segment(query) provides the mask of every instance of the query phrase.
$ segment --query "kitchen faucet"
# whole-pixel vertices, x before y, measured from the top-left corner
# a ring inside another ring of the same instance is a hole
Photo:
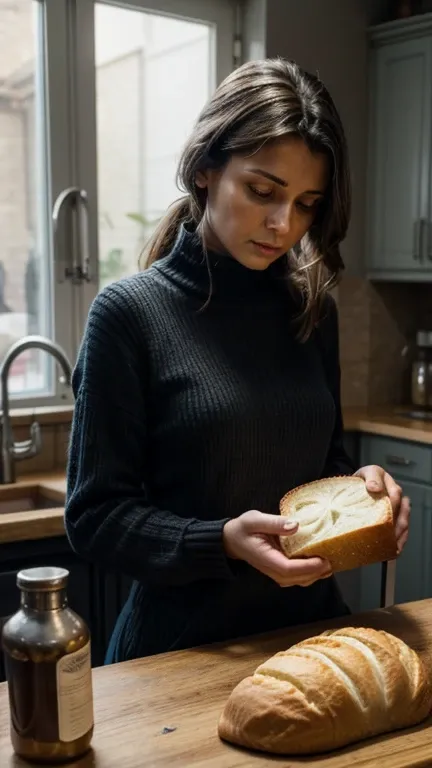
[[[39,349],[46,352],[54,357],[62,368],[64,376],[64,381],[67,385],[71,384],[72,369],[65,353],[60,346],[51,340],[40,335],[29,335],[14,343],[9,349],[3,359],[0,370],[1,408],[1,454],[2,464],[0,476],[0,484],[14,483],[16,478],[14,461],[35,456],[40,451],[42,443],[40,425],[36,420],[30,425],[30,439],[19,442],[14,441],[9,410],[8,380],[12,362],[24,351],[30,349]]]

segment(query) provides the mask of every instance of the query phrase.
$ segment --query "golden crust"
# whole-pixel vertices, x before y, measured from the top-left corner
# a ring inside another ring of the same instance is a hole
[[[424,667],[418,655],[403,642],[385,632],[371,629],[348,627],[307,639],[276,655],[258,667],[253,676],[243,679],[232,692],[221,715],[218,728],[220,738],[243,747],[280,754],[313,754],[333,750],[370,737],[417,724],[428,716],[432,707],[432,690]]]
[[[281,515],[298,520],[299,524],[298,532],[289,536],[280,536],[281,548],[289,558],[319,557],[327,559],[331,564],[333,572],[347,570],[372,563],[394,559],[397,555],[397,544],[395,536],[392,504],[386,493],[370,495],[362,478],[354,476],[346,477],[342,476],[315,481],[292,490],[281,499],[280,506]],[[353,517],[352,530],[346,529],[339,533],[336,526],[323,533],[310,534],[310,526],[302,525],[302,512],[297,507],[308,500],[325,496],[338,496],[342,493],[358,495],[360,511],[356,519]],[[369,516],[372,523],[367,522]]]

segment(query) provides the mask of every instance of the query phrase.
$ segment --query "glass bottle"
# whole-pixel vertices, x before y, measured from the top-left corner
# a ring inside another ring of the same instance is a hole
[[[11,738],[14,752],[25,759],[44,763],[64,762],[75,759],[88,750],[93,733],[93,697],[89,630],[85,622],[68,607],[66,593],[69,571],[54,567],[38,567],[20,571],[17,576],[17,585],[21,592],[20,609],[3,625],[2,642],[9,693]]]
[[[427,409],[432,409],[432,331],[418,331],[416,339],[417,341],[416,354],[412,366],[411,393],[411,398],[414,405]]]

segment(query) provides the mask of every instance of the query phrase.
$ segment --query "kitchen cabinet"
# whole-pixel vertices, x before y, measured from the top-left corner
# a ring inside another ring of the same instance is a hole
[[[66,537],[55,538],[4,544],[0,547],[0,630],[9,616],[19,608],[20,593],[16,585],[17,572],[21,569],[40,566],[54,566],[66,568],[69,572],[68,598],[70,607],[78,613],[88,624],[92,635],[92,662],[95,667],[103,662],[103,648],[100,641],[101,633],[99,627],[97,597],[95,586],[97,582],[95,577],[96,571],[94,567],[82,561],[71,551]],[[3,655],[0,649],[0,681],[4,679]]]
[[[411,482],[403,482],[404,492],[410,497],[412,506],[409,537],[402,553],[397,560],[396,570],[395,603],[402,603],[420,599],[432,597],[432,487],[425,486]],[[379,595],[381,572],[380,564],[363,567],[361,576],[360,597],[361,611],[379,607]]]
[[[17,573],[20,569],[41,566],[54,566],[66,568],[69,572],[68,596],[69,606],[85,620],[90,629],[92,641],[92,667],[103,665],[106,651],[116,620],[128,595],[132,580],[120,574],[107,571],[82,560],[71,549],[66,536],[45,539],[5,543],[0,548],[0,632],[4,623],[19,607],[20,594],[16,584]],[[0,647],[0,682],[5,679],[3,657]]]
[[[400,603],[432,597],[432,445],[424,445],[386,438],[364,435],[361,439],[361,465],[376,464],[384,467],[402,487],[405,495],[411,498],[411,513],[409,537],[402,553],[396,561],[395,603]],[[381,568],[379,563],[360,569],[360,610],[379,607]]]
[[[388,23],[372,29],[370,34],[371,56],[371,94],[369,135],[367,272],[371,279],[414,281],[432,281],[432,243],[431,180],[432,138],[432,13],[402,21]]]

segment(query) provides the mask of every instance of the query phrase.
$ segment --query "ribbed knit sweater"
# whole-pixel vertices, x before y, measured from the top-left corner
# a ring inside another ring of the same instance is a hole
[[[288,287],[285,258],[263,272],[249,270],[227,255],[208,254],[213,292],[207,307],[201,311],[209,293],[209,272],[198,237],[182,226],[172,251],[143,272],[109,285],[93,301],[73,377],[73,388],[76,401],[69,452],[65,525],[72,548],[85,558],[128,575],[135,581],[113,635],[107,661],[116,661],[269,630],[348,612],[332,577],[309,586],[283,588],[245,563],[227,559],[221,538],[225,521],[250,509],[277,514],[280,497],[295,486],[325,476],[354,471],[344,450],[340,406],[337,314],[334,302],[328,297],[319,330],[304,344],[296,339],[292,321],[296,306]]]

